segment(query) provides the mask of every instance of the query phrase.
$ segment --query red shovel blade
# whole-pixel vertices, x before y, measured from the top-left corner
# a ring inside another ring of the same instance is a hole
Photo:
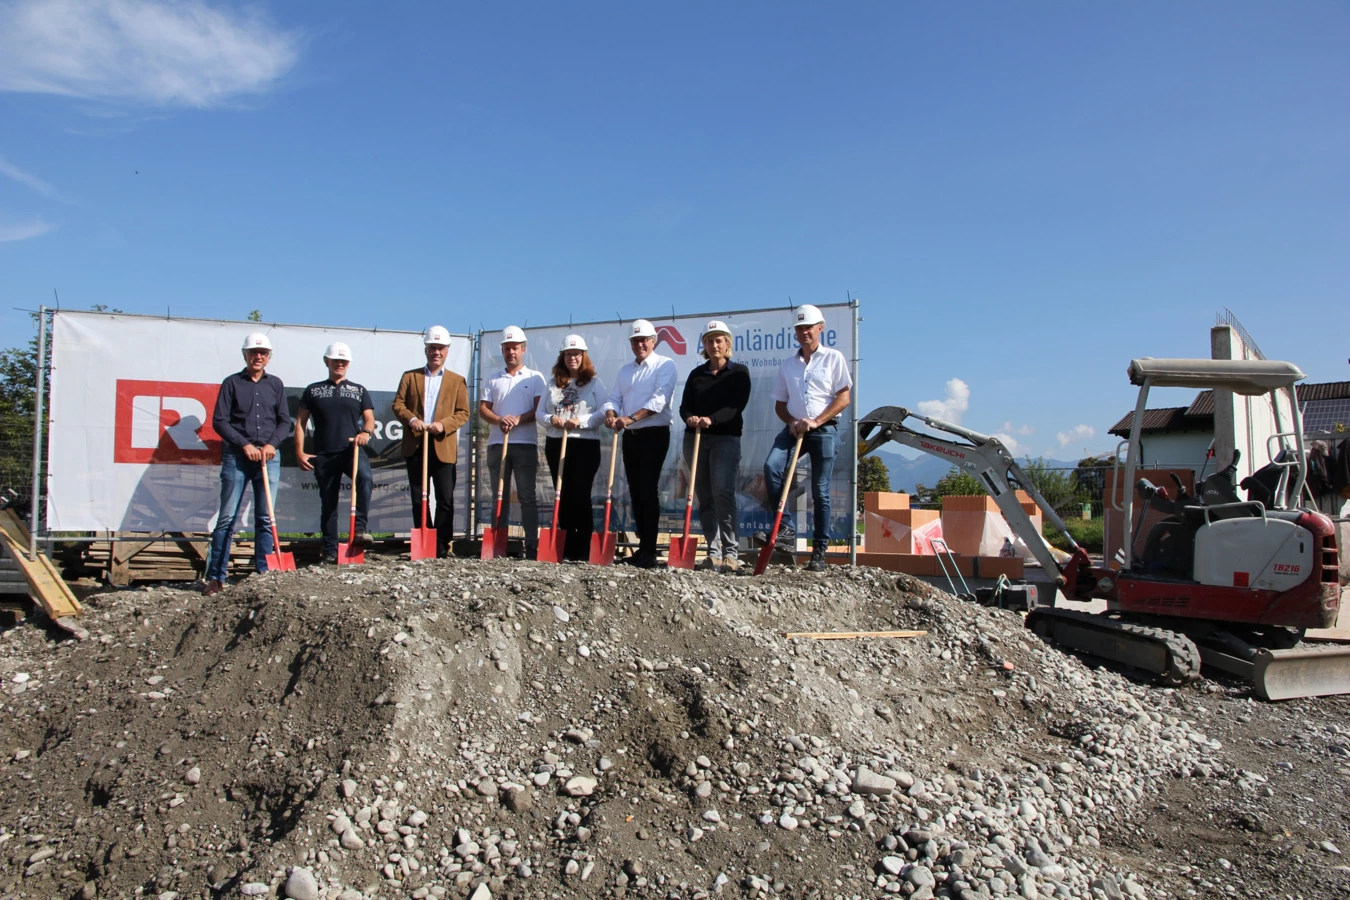
[[[668,564],[669,568],[688,569],[694,569],[695,559],[698,546],[698,539],[695,535],[688,537],[672,537],[668,551]]]
[[[537,549],[537,560],[552,563],[561,563],[564,557],[566,533],[563,529],[542,528],[539,533],[539,543]]]
[[[264,558],[268,571],[296,571],[296,567],[293,554],[289,552],[276,552],[271,554],[266,554]]]
[[[507,528],[485,527],[482,537],[482,543],[480,553],[480,559],[487,560],[507,556],[508,532]]]
[[[411,529],[410,536],[410,556],[411,560],[432,559],[436,557],[436,544],[437,534],[435,528],[421,527]]]
[[[613,564],[617,548],[617,534],[612,532],[593,533],[591,537],[589,560],[589,564],[599,566],[609,566]]]
[[[357,547],[353,546],[357,534],[354,515],[353,514],[349,528],[349,542],[339,545],[337,559],[338,565],[352,565],[364,563],[364,545]]]

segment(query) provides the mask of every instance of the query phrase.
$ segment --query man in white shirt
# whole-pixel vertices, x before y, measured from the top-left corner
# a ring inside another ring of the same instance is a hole
[[[824,316],[815,305],[803,305],[794,310],[794,327],[800,351],[781,363],[772,393],[776,415],[787,425],[776,438],[764,466],[768,503],[776,510],[789,460],[798,435],[804,435],[801,455],[810,459],[814,517],[813,550],[808,569],[822,572],[830,536],[831,482],[838,440],[838,416],[850,404],[852,381],[846,358],[841,352],[822,345],[820,339],[824,325]],[[796,539],[794,527],[786,516],[780,528],[777,546],[795,553]]]
[[[536,481],[538,464],[537,407],[547,388],[542,374],[523,365],[527,343],[524,331],[516,326],[509,326],[502,333],[501,348],[505,368],[484,379],[480,396],[479,415],[490,427],[487,454],[491,489],[495,492],[502,465],[504,435],[511,435],[506,445],[502,516],[494,527],[506,528],[509,522],[509,498],[514,477],[525,535],[525,554],[528,559],[537,558],[539,520],[536,496]]]
[[[602,405],[606,427],[623,432],[622,453],[639,546],[632,564],[642,568],[654,568],[657,563],[657,538],[660,514],[659,479],[670,444],[671,406],[677,371],[674,361],[655,353],[656,331],[650,321],[638,319],[630,327],[630,343],[635,360],[621,367],[608,401]]]

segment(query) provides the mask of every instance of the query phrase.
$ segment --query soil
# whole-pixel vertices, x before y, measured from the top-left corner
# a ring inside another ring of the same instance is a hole
[[[0,897],[126,897],[307,896],[297,868],[315,875],[315,897],[788,896],[1042,896],[1350,896],[1350,697],[1262,704],[1239,684],[1206,680],[1176,691],[1045,648],[1010,611],[981,608],[880,570],[772,571],[760,578],[478,560],[407,562],[370,556],[366,566],[256,575],[208,599],[187,584],[97,593],[86,598],[84,642],[35,619],[0,633]],[[1054,864],[1015,879],[1016,861],[951,862],[987,850],[1042,846]],[[846,642],[784,638],[785,631],[919,629],[921,636]],[[874,794],[860,769],[886,774]]]

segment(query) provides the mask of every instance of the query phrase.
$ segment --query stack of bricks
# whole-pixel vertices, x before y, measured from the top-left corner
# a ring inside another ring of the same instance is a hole
[[[910,495],[901,493],[879,492],[865,492],[864,497],[864,553],[916,554],[913,529],[934,522],[940,517],[937,510],[910,510]]]

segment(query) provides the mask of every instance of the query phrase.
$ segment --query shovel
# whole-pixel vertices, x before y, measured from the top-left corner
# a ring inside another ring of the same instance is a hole
[[[558,529],[558,519],[561,496],[561,487],[569,432],[564,428],[562,439],[555,490],[555,499],[551,527],[540,530],[537,559],[544,562],[561,563],[564,555],[566,532]]]
[[[266,460],[260,461],[266,503],[274,544],[274,553],[264,555],[264,559],[268,570],[285,571],[297,571],[292,552],[280,552],[280,544],[271,494]]]
[[[784,481],[772,530],[765,545],[760,551],[753,573],[755,575],[763,574],[767,567],[772,556],[780,527],[784,509],[795,477],[797,463],[805,432],[802,432],[797,438],[789,465],[784,471]]]
[[[353,460],[351,480],[351,499],[349,533],[349,541],[339,546],[338,559],[338,565],[359,564],[364,564],[364,544],[356,546],[357,478],[360,447],[353,444]]]
[[[413,528],[410,533],[410,559],[415,560],[436,558],[436,530],[428,524],[428,490],[429,486],[428,473],[430,431],[423,431],[422,464],[421,520],[422,526]]]
[[[504,433],[503,438],[494,516],[490,524],[485,527],[482,538],[480,558],[486,560],[506,556],[507,551],[509,526],[504,525],[500,527],[496,525],[502,514],[506,456],[510,431]]]
[[[614,432],[607,483],[607,493],[604,512],[602,531],[591,535],[589,564],[600,566],[612,565],[615,559],[617,535],[609,530],[612,505],[612,492],[618,449],[619,434]]]
[[[693,569],[698,545],[698,537],[690,537],[692,508],[694,500],[694,488],[697,471],[702,428],[695,429],[695,439],[690,474],[685,516],[683,537],[672,537],[668,551],[668,564],[669,568]]]

